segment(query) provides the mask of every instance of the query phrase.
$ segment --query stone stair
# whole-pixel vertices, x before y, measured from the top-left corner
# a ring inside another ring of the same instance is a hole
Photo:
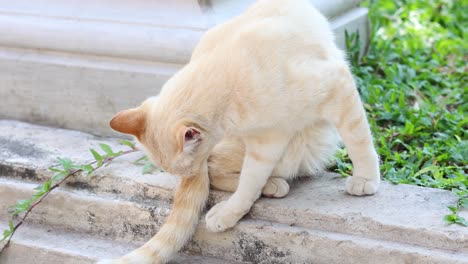
[[[369,197],[355,197],[344,194],[344,179],[337,174],[326,173],[315,177],[300,179],[293,183],[290,194],[282,199],[261,198],[246,217],[233,229],[223,233],[208,232],[202,219],[193,239],[173,263],[330,263],[468,263],[468,228],[444,224],[442,217],[448,213],[446,205],[455,203],[456,199],[450,192],[434,189],[384,183],[379,193]],[[55,191],[31,213],[26,225],[14,239],[11,246],[4,255],[0,256],[0,263],[91,263],[98,258],[119,256],[142,244],[156,233],[170,210],[172,191],[178,179],[165,173],[141,174],[141,168],[132,162],[143,154],[135,153],[115,160],[113,164],[100,170],[90,179],[83,175],[74,178]],[[1,120],[0,128],[0,225],[6,227],[8,206],[31,195],[33,187],[53,175],[46,169],[56,163],[56,157],[67,157],[79,163],[91,160],[90,147],[98,149],[99,142],[109,144],[117,150],[125,148],[117,144],[119,139],[98,137],[81,132],[38,126],[15,121]],[[227,198],[229,194],[213,190],[209,200],[209,206]]]
[[[0,263],[11,263],[26,264],[30,263],[39,264],[87,264],[94,263],[99,259],[117,257],[127,253],[137,246],[131,243],[125,243],[108,239],[104,239],[82,233],[53,229],[42,226],[32,225],[29,224],[21,227],[17,233],[11,247],[0,257]],[[214,258],[183,254],[179,254],[169,264],[239,264],[242,262],[231,261]],[[0,222],[1,226],[7,225],[3,222]]]

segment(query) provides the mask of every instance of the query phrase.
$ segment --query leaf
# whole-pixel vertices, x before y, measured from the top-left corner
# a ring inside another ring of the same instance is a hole
[[[84,165],[80,166],[80,169],[84,171],[89,175],[90,174],[94,171],[94,167],[92,165],[86,164],[88,165]]]
[[[3,235],[2,241],[5,241],[11,234],[12,233],[8,230],[4,230]]]
[[[48,191],[50,190],[51,182],[52,181],[46,181],[43,185],[43,190],[47,192]]]
[[[424,168],[420,170],[416,173],[415,173],[413,177],[416,178],[423,174],[428,172],[432,172],[439,169],[439,166],[433,165],[435,166],[429,166]]]
[[[99,162],[97,163],[101,162],[102,165],[102,163],[103,157],[95,150],[91,148],[90,151],[92,154],[95,160]]]
[[[144,162],[148,161],[148,157],[145,155],[141,157],[134,161],[133,163],[139,165],[143,165],[146,164],[141,162],[146,161]]]
[[[457,215],[455,219],[455,223],[456,223],[463,226],[468,227],[468,221],[462,217],[458,215]]]
[[[54,183],[55,183],[61,180],[68,175],[69,175],[69,172],[63,171],[61,172],[56,174],[51,178],[51,182]]]
[[[104,152],[110,156],[111,156],[115,155],[114,151],[112,149],[109,145],[102,143],[99,144],[99,145]]]
[[[13,234],[14,230],[14,226],[13,221],[9,221],[8,228],[10,229],[5,229],[3,233],[3,236],[2,241],[6,240],[9,237]]]
[[[147,162],[143,167],[142,172],[142,174],[146,174],[150,172],[155,168],[151,162]]]
[[[462,208],[468,208],[468,197],[464,197],[466,198],[461,198],[459,201],[459,206]]]
[[[122,140],[121,139],[120,144],[123,145],[127,146],[133,149],[135,148],[135,144],[127,140]]]
[[[448,215],[445,215],[443,219],[444,219],[445,222],[449,224],[453,224],[455,223],[456,215],[452,214]]]
[[[28,210],[32,201],[30,200],[19,200],[16,204],[11,207],[14,209],[12,213],[9,215],[15,216],[19,214]]]
[[[31,203],[34,202],[44,195],[47,192],[43,190],[38,191],[37,193],[33,194],[32,198],[30,199]]]
[[[3,236],[2,241],[6,240],[7,238],[11,236],[11,235],[14,231],[14,225],[13,221],[9,221],[9,229],[5,229],[3,233]]]
[[[68,172],[72,170],[74,165],[72,161],[70,159],[66,158],[59,158],[61,157],[57,158],[59,162],[63,168],[64,170],[68,171]]]
[[[458,208],[456,206],[450,205],[446,207],[454,214],[457,214],[458,210]]]
[[[64,171],[57,168],[53,167],[49,167],[48,170],[55,172],[61,172]]]
[[[3,231],[3,234],[2,241],[5,241],[11,234],[10,230],[6,229]]]

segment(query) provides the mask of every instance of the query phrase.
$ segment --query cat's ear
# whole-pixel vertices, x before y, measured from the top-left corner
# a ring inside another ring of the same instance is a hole
[[[186,126],[182,125],[178,130],[177,135],[177,143],[179,150],[179,152],[192,152],[195,148],[197,146],[201,143],[202,139],[202,137],[201,133],[199,129],[191,126]]]
[[[138,138],[140,138],[144,132],[146,124],[146,114],[144,110],[140,108],[131,108],[133,109],[124,110],[120,112],[112,118],[109,124],[112,129],[119,132],[136,136]]]

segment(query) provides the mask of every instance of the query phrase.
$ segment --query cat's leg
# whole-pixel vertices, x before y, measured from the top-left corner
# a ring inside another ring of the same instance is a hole
[[[284,178],[278,177],[270,177],[265,185],[262,190],[262,196],[273,198],[280,198],[284,197],[288,194],[290,187],[288,183]],[[240,173],[234,173],[222,177],[216,176],[210,176],[210,181],[211,187],[217,190],[225,191],[230,192],[235,192],[238,186]]]
[[[262,196],[263,196],[271,198],[281,198],[286,196],[289,192],[290,188],[289,184],[284,178],[280,177],[270,177],[265,185],[262,190]]]
[[[262,190],[261,195],[266,197],[273,198],[280,198],[284,197],[288,194],[290,187],[286,180],[280,177],[270,177],[265,185]],[[238,186],[239,180],[239,175],[231,177],[233,178],[217,178],[219,177],[210,178],[211,187],[215,189],[228,192],[235,192]]]
[[[242,167],[245,154],[245,145],[241,140],[229,138],[231,139],[225,139],[217,145],[215,147],[208,160],[209,173],[210,177],[210,183],[212,188],[223,191],[232,192],[236,191],[239,181],[240,174]],[[262,190],[262,195],[267,197],[280,198],[286,196],[289,191],[289,185],[283,177],[288,175],[277,174],[279,177],[270,177]]]
[[[224,175],[221,177],[218,175],[214,176],[210,176],[210,184],[213,189],[229,192],[233,192],[237,189],[239,177],[239,174],[233,173],[229,175]]]
[[[339,65],[336,70],[337,75],[334,79],[323,102],[324,118],[332,121],[336,127],[344,142],[353,165],[353,176],[349,178],[346,184],[346,190],[349,194],[356,195],[370,195],[375,193],[379,187],[380,181],[379,159],[374,146],[370,129],[362,103],[358,92],[355,86],[353,78],[347,65]]]
[[[273,172],[272,177],[278,175],[286,179],[293,179],[298,176],[306,176],[315,175],[324,171],[334,156],[338,147],[339,139],[334,126],[329,122],[315,122],[314,124],[306,127],[302,130],[296,133],[289,143],[287,148],[284,153],[282,158],[278,163]]]
[[[281,157],[291,137],[280,134],[272,133],[266,133],[258,137],[245,139],[246,148],[246,152],[239,181],[238,188],[229,199],[214,206],[206,215],[206,220],[208,229],[214,232],[220,232],[234,226],[250,209],[254,202],[258,199],[270,176],[276,164]]]

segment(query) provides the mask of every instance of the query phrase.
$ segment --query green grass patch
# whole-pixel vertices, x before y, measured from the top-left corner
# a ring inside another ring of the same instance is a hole
[[[447,222],[463,224],[456,216],[459,209],[467,206],[468,173],[468,115],[468,66],[468,1],[464,0],[380,0],[364,2],[369,9],[372,28],[372,33],[368,53],[358,60],[359,43],[355,34],[347,37],[350,58],[358,87],[366,109],[374,136],[377,150],[382,162],[381,171],[384,179],[393,183],[401,183],[452,190],[460,196],[459,204],[451,208],[453,217],[446,217]],[[340,151],[335,170],[343,174],[351,174],[350,162],[345,151]]]

